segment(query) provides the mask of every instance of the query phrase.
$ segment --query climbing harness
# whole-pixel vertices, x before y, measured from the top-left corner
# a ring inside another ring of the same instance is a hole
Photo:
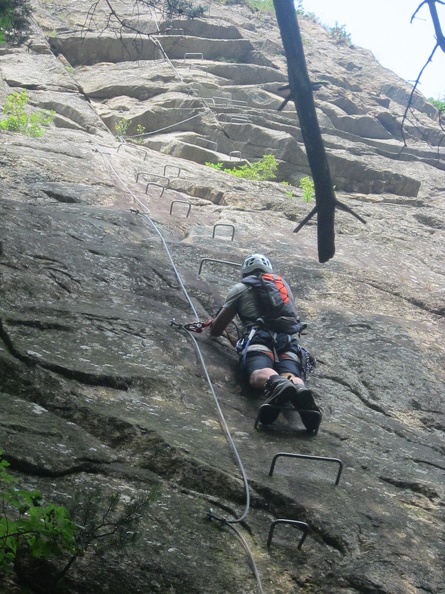
[[[276,348],[277,333],[266,329],[261,323],[263,319],[259,318],[257,321],[259,324],[250,328],[236,343],[236,349],[241,357],[241,361],[244,367],[246,361],[247,353],[253,351],[272,353],[275,364],[280,361]],[[281,358],[291,359],[300,364],[302,372],[302,378],[304,382],[314,370],[316,366],[316,360],[307,349],[298,344],[298,354],[291,351],[286,351],[280,352]],[[255,335],[260,329],[270,335],[270,345],[262,344],[250,344]],[[288,346],[291,342],[291,334],[288,337]],[[306,323],[302,325],[305,329],[307,327]]]
[[[224,520],[228,524],[233,524],[240,523],[246,520],[250,507],[250,490],[247,475],[237,449],[229,428],[225,419],[205,363],[200,347],[194,336],[194,332],[187,332],[192,340],[199,359],[215,404],[222,428],[230,445],[243,481],[246,498],[245,509],[240,517],[232,520]],[[104,152],[97,144],[96,149],[111,170],[113,174],[125,190],[146,212],[135,211],[135,213],[140,214],[152,227],[159,237],[161,241],[183,292],[194,314],[198,324],[200,323],[198,314],[184,284],[177,268],[174,262],[170,251],[166,241],[158,227],[149,215],[149,211],[145,204],[139,200],[137,196],[128,188],[112,165]],[[171,325],[180,329],[184,327],[173,320]],[[261,588],[260,582],[258,587]]]
[[[192,340],[199,358],[212,395],[215,403],[222,428],[231,447],[243,480],[246,497],[245,509],[240,517],[233,519],[221,518],[210,509],[208,517],[232,529],[243,545],[250,559],[260,594],[263,594],[261,582],[252,554],[247,543],[235,526],[246,520],[250,507],[250,489],[246,473],[240,457],[223,414],[198,343],[194,337],[194,333],[202,333],[213,321],[205,322],[199,321],[199,317],[184,285],[173,260],[167,244],[157,225],[150,217],[148,208],[124,183],[105,155],[104,151],[96,148],[106,162],[120,184],[133,200],[141,206],[144,212],[131,208],[132,212],[139,214],[148,221],[160,238],[185,297],[188,301],[197,321],[189,324],[181,325],[172,320],[171,325],[176,328],[186,330]],[[250,342],[255,334],[249,335],[244,351],[251,347]],[[272,526],[267,544],[268,548],[272,539]],[[175,69],[161,46],[165,58],[171,65]],[[219,120],[215,118],[219,126],[228,138]],[[204,103],[206,108],[214,115],[205,102]],[[227,339],[233,344],[228,334]],[[314,367],[316,362],[312,359]],[[312,362],[309,355],[308,360]],[[192,117],[197,117],[197,114]]]

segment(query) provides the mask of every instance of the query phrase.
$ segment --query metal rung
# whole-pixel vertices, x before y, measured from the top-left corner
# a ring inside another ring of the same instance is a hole
[[[230,101],[232,105],[239,106],[248,106],[248,102],[243,100],[241,100],[231,99]]]
[[[154,182],[148,182],[146,188],[145,193],[146,195],[149,187],[150,186],[154,186],[158,187],[162,189],[161,193],[159,197],[162,197],[165,189],[165,186]]]
[[[291,453],[279,452],[273,458],[269,472],[269,476],[272,476],[276,462],[279,457],[284,457],[304,459],[318,461],[324,461],[338,464],[339,468],[336,479],[335,485],[338,485],[340,480],[343,468],[343,464],[341,460],[337,458],[318,456],[298,454]]]
[[[138,172],[136,176],[136,182],[138,182],[140,176],[147,176],[151,178],[155,178],[160,181],[156,183],[161,183],[162,179],[166,181],[165,187],[167,188],[169,184],[169,178],[165,176],[161,176],[161,175],[144,172]]]
[[[232,151],[229,154],[230,160],[232,159],[232,155],[234,158],[235,156],[240,159],[241,159],[241,151]]]
[[[128,143],[124,141],[119,144],[117,151],[118,153],[122,146],[124,146],[128,149],[131,149],[137,151],[135,152],[143,153],[144,157],[144,162],[147,156],[147,151],[140,147],[135,146],[132,144]]]
[[[269,548],[271,544],[274,532],[276,525],[281,524],[285,524],[292,525],[299,529],[303,531],[303,534],[300,540],[297,548],[300,550],[305,540],[309,530],[309,527],[307,523],[295,520],[285,519],[278,519],[271,523],[270,527],[269,532],[267,543],[267,548]]]
[[[202,267],[205,262],[211,262],[224,264],[232,266],[237,268],[241,268],[241,264],[228,261],[215,259],[211,258],[203,258],[200,263],[198,274],[198,277],[201,273]]]
[[[183,35],[184,33],[184,29],[182,28],[178,28],[168,27],[162,32],[169,35],[172,34],[179,35]],[[176,33],[179,32],[181,33]]]
[[[191,206],[192,206],[190,202],[181,200],[174,200],[171,202],[170,211],[170,215],[172,215],[173,206],[175,203],[179,203],[188,205],[188,209],[186,214],[186,218],[188,218],[189,215],[191,210]]]
[[[216,237],[215,236],[215,232],[217,227],[228,227],[232,229],[231,240],[232,241],[233,241],[235,233],[235,226],[232,224],[216,223],[213,228],[212,238]]]
[[[177,176],[175,177],[180,177],[181,169],[179,166],[169,165],[165,165],[164,168],[164,176],[166,176],[166,173],[168,168],[172,169],[177,170]]]
[[[230,123],[236,123],[243,124],[252,123],[252,121],[248,119],[244,119],[233,117],[232,117],[230,121]]]
[[[200,58],[202,61],[203,59],[203,54],[201,53],[185,53],[184,56],[184,62],[186,59],[195,58]]]
[[[239,115],[240,116],[230,116],[230,121],[232,122],[236,121],[242,123],[252,123],[252,120],[249,118],[248,117]]]
[[[226,105],[226,107],[229,100],[230,99],[223,97],[213,97],[213,98],[215,105],[219,104],[222,105]]]
[[[144,155],[144,162],[146,158],[148,153],[147,152],[147,151],[142,148],[133,146],[129,147],[128,143],[127,145],[127,148],[129,148],[133,149],[137,152],[141,153],[141,151]]]
[[[217,148],[217,142],[212,141],[201,136],[198,136],[197,138],[196,136],[196,140],[200,140],[209,144],[213,145],[216,152]]]

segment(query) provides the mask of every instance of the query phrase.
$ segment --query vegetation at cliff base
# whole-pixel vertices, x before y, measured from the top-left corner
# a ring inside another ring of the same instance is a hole
[[[133,497],[123,497],[119,492],[106,495],[99,489],[74,492],[69,506],[47,503],[39,491],[21,488],[17,479],[8,472],[9,462],[1,457],[3,453],[0,449],[0,576],[12,571],[18,553],[26,554],[38,559],[47,559],[63,556],[68,559],[56,578],[55,587],[67,573],[77,559],[91,549],[97,554],[102,554],[113,548],[120,551],[127,546],[136,542],[141,534],[137,527],[150,505],[159,498],[161,490],[157,487]]]
[[[53,122],[55,113],[52,111],[44,110],[30,111],[27,107],[29,99],[26,90],[19,92],[14,92],[7,97],[3,108],[4,118],[0,120],[0,130],[23,133],[32,137],[41,137],[44,133],[45,129]]]
[[[261,160],[251,164],[246,164],[239,167],[231,168],[223,168],[223,163],[214,164],[206,161],[206,165],[212,168],[239,178],[261,181],[272,180],[276,178],[276,173],[278,166],[274,155],[270,154],[264,156]]]
[[[18,488],[18,481],[8,473],[9,462],[0,458],[0,572],[3,573],[13,566],[18,551],[26,549],[33,557],[39,558],[46,557],[64,552],[74,552],[76,544],[74,536],[77,529],[71,520],[65,507],[52,504],[44,504],[41,494],[37,491]]]

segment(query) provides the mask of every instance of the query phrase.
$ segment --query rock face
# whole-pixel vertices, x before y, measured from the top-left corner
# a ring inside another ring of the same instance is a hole
[[[1,132],[0,265],[0,368],[2,405],[0,446],[21,486],[39,489],[48,501],[68,504],[74,492],[99,488],[128,498],[160,484],[161,496],[141,521],[139,546],[128,553],[113,549],[99,557],[89,552],[72,567],[64,582],[65,592],[80,593],[318,593],[441,594],[444,590],[444,529],[445,229],[443,136],[435,109],[418,93],[401,130],[409,86],[377,63],[369,51],[335,44],[320,26],[304,17],[300,21],[311,79],[325,81],[314,97],[338,196],[368,222],[366,227],[342,211],[336,216],[337,254],[327,265],[317,263],[315,223],[294,235],[295,224],[311,211],[296,185],[309,171],[296,114],[290,103],[279,113],[287,78],[279,34],[273,19],[252,14],[244,7],[212,4],[206,19],[167,21],[153,12],[137,20],[128,6],[127,25],[144,27],[145,35],[103,33],[106,14],[98,7],[86,35],[79,33],[90,5],[68,2],[35,4],[35,31],[28,49],[5,49],[0,56],[0,96],[26,88],[33,108],[54,109],[55,123],[41,139]],[[301,340],[319,362],[310,382],[325,416],[318,436],[308,438],[294,412],[270,430],[253,430],[260,399],[240,378],[235,351],[226,340],[186,333],[179,325],[213,316],[238,275],[238,265],[249,252],[264,251],[293,287],[308,333]],[[274,153],[279,165],[277,182],[248,182],[206,167],[204,162],[242,163],[255,160]],[[49,577],[39,582],[30,569],[4,581],[1,591],[51,592]],[[300,531],[278,523],[270,547],[266,547],[271,523],[280,518],[307,522],[310,533],[299,551]],[[273,456],[281,452],[341,459],[344,469],[336,486],[337,462],[279,457],[272,477],[268,475]],[[259,586],[241,539],[247,545],[261,581]],[[125,141],[115,136],[123,119],[128,126]],[[230,523],[208,520],[208,510]],[[64,563],[54,560],[50,573]]]

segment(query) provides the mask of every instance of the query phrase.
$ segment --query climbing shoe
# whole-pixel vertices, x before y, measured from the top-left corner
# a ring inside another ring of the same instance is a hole
[[[299,413],[302,421],[305,427],[308,432],[315,435],[318,431],[322,418],[322,414],[319,408],[316,404],[313,396],[312,391],[303,386],[296,386],[296,393],[292,399],[292,403],[294,407]]]
[[[271,424],[278,418],[281,408],[288,402],[292,402],[296,397],[296,387],[291,381],[283,377],[276,375],[278,376],[273,376],[266,381],[265,391],[266,399],[259,409],[258,420],[263,424]]]

